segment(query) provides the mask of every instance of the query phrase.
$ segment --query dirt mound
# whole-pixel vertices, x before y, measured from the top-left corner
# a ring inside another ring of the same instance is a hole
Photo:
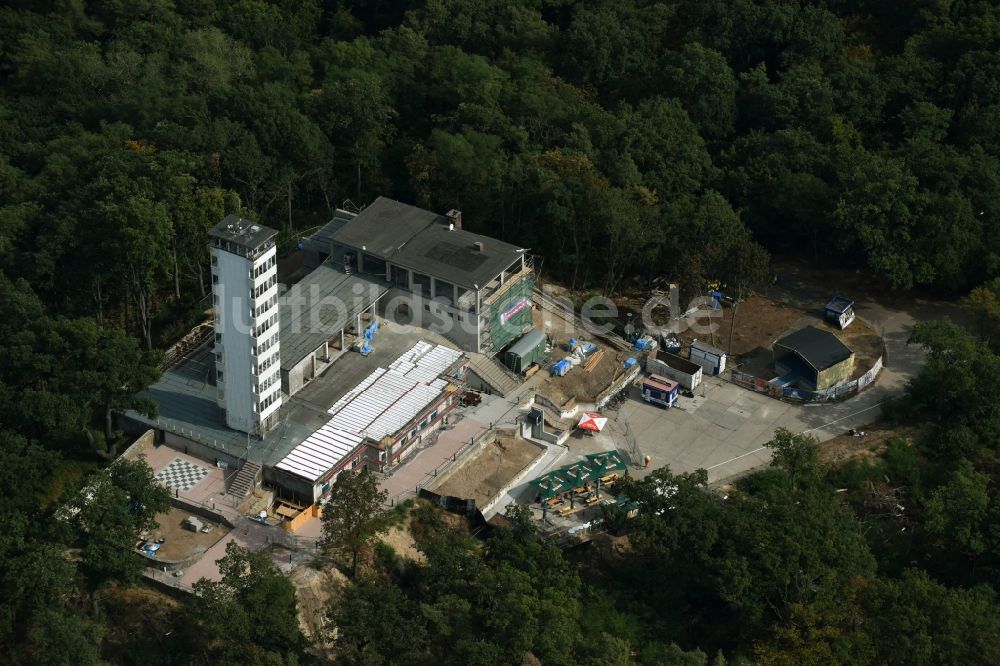
[[[400,557],[408,559],[423,564],[426,560],[424,553],[417,549],[413,536],[409,529],[398,526],[394,526],[380,536],[381,541],[392,547],[396,554]]]
[[[330,564],[321,572],[311,567],[300,567],[294,570],[289,577],[297,591],[298,601],[298,615],[300,627],[307,637],[320,641],[325,623],[326,608],[333,597],[339,595],[348,583],[347,577]]]

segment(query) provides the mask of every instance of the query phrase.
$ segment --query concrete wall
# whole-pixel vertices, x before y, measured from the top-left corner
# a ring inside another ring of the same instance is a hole
[[[130,460],[134,460],[138,459],[149,449],[155,444],[155,431],[152,429],[148,429],[143,433],[121,454],[121,457]]]
[[[843,383],[850,381],[854,369],[855,355],[852,353],[848,358],[841,362],[817,373],[816,390],[822,390]]]
[[[187,438],[166,429],[163,433],[163,442],[172,448],[206,461],[212,464],[217,464],[217,461],[221,460],[228,465],[227,473],[235,473],[239,466],[239,460],[236,456],[216,450],[210,446]]]
[[[314,356],[311,354],[301,360],[298,364],[287,370],[282,370],[282,389],[288,396],[292,396],[302,389],[307,381],[312,379],[314,371]]]

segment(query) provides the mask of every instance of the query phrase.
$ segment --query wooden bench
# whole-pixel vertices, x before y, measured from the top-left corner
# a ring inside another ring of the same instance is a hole
[[[545,500],[549,507],[555,506],[563,502],[562,497],[555,497]]]
[[[589,506],[597,503],[601,501],[601,497],[593,497],[588,499],[587,499],[585,503]]]
[[[563,508],[558,510],[557,513],[561,516],[566,516],[573,512],[574,510],[575,509],[569,506],[567,506]]]
[[[616,473],[612,473],[600,478],[601,484],[608,484],[612,483],[617,480],[619,475]]]

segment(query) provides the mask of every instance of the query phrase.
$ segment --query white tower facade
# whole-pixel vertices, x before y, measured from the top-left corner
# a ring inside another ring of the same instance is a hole
[[[219,406],[224,410],[226,424],[231,428],[260,437],[276,425],[281,402],[279,316],[275,237],[278,232],[231,214],[209,231],[211,252],[214,311],[216,374]]]

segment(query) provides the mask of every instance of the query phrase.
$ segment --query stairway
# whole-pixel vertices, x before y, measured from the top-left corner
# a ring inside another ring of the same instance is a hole
[[[241,499],[248,497],[256,487],[261,474],[261,467],[259,464],[245,461],[228,488],[228,494]]]
[[[498,394],[506,397],[520,386],[520,380],[494,358],[479,353],[467,352],[470,359],[468,370],[476,374]]]

